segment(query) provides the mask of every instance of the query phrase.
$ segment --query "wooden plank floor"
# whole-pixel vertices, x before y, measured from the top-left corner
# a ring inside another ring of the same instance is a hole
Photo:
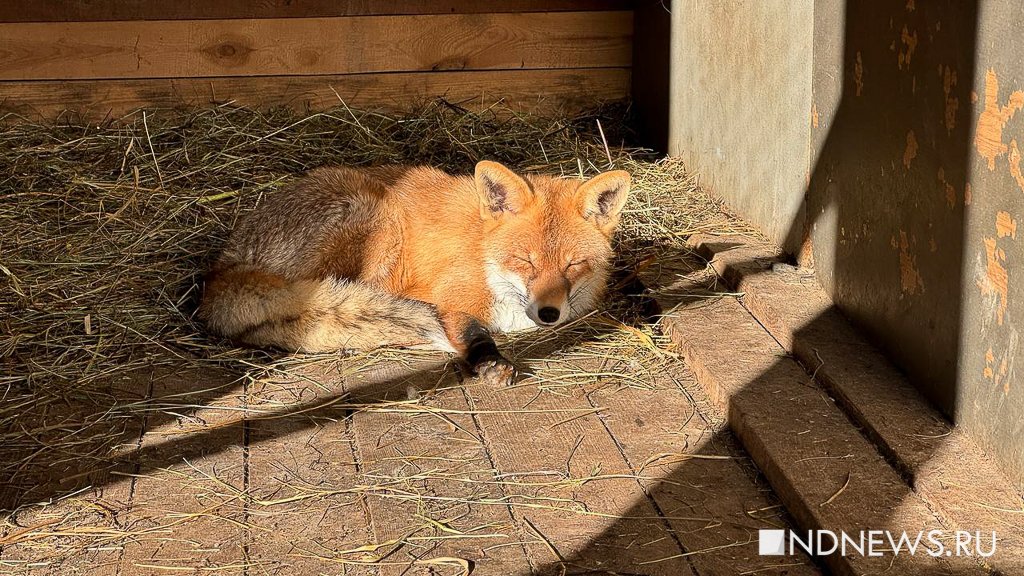
[[[785,525],[777,501],[698,393],[683,362],[663,351],[632,367],[569,351],[542,361],[521,348],[520,361],[532,365],[538,376],[511,388],[494,389],[470,379],[461,383],[447,366],[390,367],[374,375],[345,378],[335,370],[311,370],[302,378],[233,383],[217,372],[162,375],[154,379],[147,405],[180,418],[151,418],[132,457],[135,465],[86,491],[46,506],[29,508],[18,517],[19,528],[6,527],[0,559],[4,574],[124,574],[205,572],[267,574],[460,574],[470,565],[474,574],[555,574],[584,571],[638,574],[712,574],[769,569],[771,557],[757,557],[756,529]],[[784,568],[790,574],[817,573],[813,567],[800,563]],[[81,509],[106,511],[83,519]]]
[[[158,373],[135,384],[119,451],[106,450],[111,462],[88,488],[68,495],[56,488],[35,487],[32,498],[50,503],[24,507],[0,528],[0,574],[319,574],[434,575],[629,574],[633,575],[818,574],[806,557],[762,557],[757,554],[757,529],[789,526],[782,507],[677,353],[648,327],[638,331],[600,316],[553,337],[526,335],[504,345],[514,359],[535,374],[514,386],[498,389],[459,376],[446,359],[420,353],[386,363],[336,357],[308,362],[300,357],[272,370],[251,370],[245,377],[222,370]],[[26,412],[26,417],[56,422],[56,408]],[[63,430],[74,432],[66,417]]]

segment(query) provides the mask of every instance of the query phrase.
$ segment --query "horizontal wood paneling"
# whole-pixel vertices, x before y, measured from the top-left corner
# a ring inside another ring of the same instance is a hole
[[[633,0],[69,0],[35,0],[31,2],[0,2],[0,110],[7,118],[53,116],[65,110],[85,112],[90,117],[118,116],[145,107],[205,106],[228,101],[256,108],[279,105],[315,109],[338,104],[338,98],[359,107],[402,108],[436,95],[477,108],[502,100],[514,108],[581,108],[629,97],[633,23]]]
[[[0,80],[215,77],[224,76],[343,74],[394,71],[573,68],[630,66],[631,60],[632,12],[585,12],[274,19],[0,24]]]
[[[601,10],[627,10],[632,8],[632,0],[26,0],[20,1],[10,0],[0,3],[0,22],[76,22],[114,20],[177,20],[202,19],[323,17],[377,15],[578,11]]]
[[[174,79],[10,82],[0,83],[0,112],[31,118],[51,118],[65,110],[79,111],[91,118],[118,117],[143,107],[207,106],[228,101],[247,106],[261,108],[284,104],[299,109],[316,109],[339,105],[341,97],[351,107],[403,109],[419,100],[437,95],[470,108],[486,107],[500,100],[510,107],[532,111],[575,110],[626,98],[630,88],[629,68],[598,68],[600,69],[427,72],[318,76],[269,77],[234,77],[199,79]],[[9,115],[5,121],[18,121]]]

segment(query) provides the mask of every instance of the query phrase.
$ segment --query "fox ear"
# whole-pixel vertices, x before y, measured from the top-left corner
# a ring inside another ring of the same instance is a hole
[[[631,176],[627,171],[617,170],[603,173],[583,183],[577,190],[577,200],[582,215],[588,219],[593,218],[604,231],[610,233],[617,223],[619,215],[627,199],[631,184]]]
[[[514,214],[522,211],[533,199],[533,193],[525,180],[500,163],[485,160],[478,163],[475,169],[475,185],[483,200],[483,211],[495,215],[505,212]]]

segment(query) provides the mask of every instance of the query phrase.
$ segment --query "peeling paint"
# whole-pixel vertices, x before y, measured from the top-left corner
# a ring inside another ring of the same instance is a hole
[[[970,206],[972,202],[973,198],[973,193],[972,195],[973,190],[971,185],[969,182],[965,185],[964,196],[964,206]]]
[[[1005,125],[1024,104],[1024,91],[1019,90],[1011,93],[1005,106],[999,105],[999,82],[996,73],[992,68],[986,72],[985,83],[985,106],[978,119],[976,130],[975,145],[980,155],[987,159],[989,171],[994,171],[996,158],[1001,155],[1007,153],[1009,149],[1007,145],[1003,143],[1003,129]]]
[[[1018,147],[1016,139],[1011,139],[1009,147],[1008,158],[1010,174],[1015,180],[1023,193],[1024,191],[1024,174],[1022,174],[1021,165],[1021,153]]]
[[[955,188],[946,180],[944,170],[941,166],[938,171],[938,180],[944,187],[947,204],[951,210],[955,207],[957,201]]]
[[[984,378],[991,381],[994,386],[1002,388],[1004,394],[1008,394],[1011,380],[1008,376],[1010,370],[1009,353],[1002,353],[1000,361],[996,365],[996,358],[991,347],[985,352],[985,366],[983,369],[983,374]]]
[[[906,231],[900,230],[899,254],[901,285],[902,292],[910,295],[914,295],[919,291],[924,294],[924,288],[923,281],[916,266],[916,258],[909,251],[910,245]]]
[[[994,364],[995,360],[993,351],[990,346],[985,353],[985,366],[983,370],[983,376],[987,379],[994,380]]]
[[[959,106],[959,99],[955,96],[951,96],[952,91],[957,83],[957,73],[947,65],[942,72],[943,80],[943,88],[945,96],[945,124],[948,134],[954,129],[956,124],[956,116]]]
[[[861,51],[857,51],[856,54],[854,70],[854,80],[856,87],[856,96],[861,96],[863,88],[863,63]]]
[[[906,5],[906,9],[909,13],[910,12],[914,11],[915,7],[915,0],[907,0]]]
[[[996,227],[997,237],[1001,238],[1005,237],[1016,238],[1017,223],[1008,212],[1003,211],[999,211],[996,216]]]
[[[1003,325],[1007,304],[1008,288],[1008,273],[1003,264],[1006,260],[1004,251],[997,249],[995,238],[983,238],[987,261],[985,278],[977,283],[983,295],[995,294],[999,297],[998,306],[996,312],[998,325]]]
[[[819,126],[819,114],[817,109],[816,104],[812,103],[811,119],[812,127],[817,129]]]
[[[904,47],[898,54],[898,67],[901,71],[906,65],[908,69],[919,41],[917,31],[910,33],[908,27],[904,26],[902,30],[900,40]]]
[[[910,168],[912,160],[917,157],[918,148],[918,144],[913,130],[911,130],[907,133],[906,140],[906,146],[903,157],[903,164],[908,169]]]

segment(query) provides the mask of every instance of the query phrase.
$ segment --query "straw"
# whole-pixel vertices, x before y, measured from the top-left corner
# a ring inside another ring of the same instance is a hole
[[[685,239],[695,231],[747,231],[706,194],[679,160],[663,159],[635,144],[626,106],[610,106],[567,118],[526,115],[498,107],[475,113],[438,99],[402,115],[342,107],[305,115],[286,109],[259,111],[227,106],[190,112],[149,111],[96,125],[68,116],[48,125],[8,117],[0,128],[0,484],[30,499],[39,473],[86,460],[101,468],[138,442],[137,419],[157,412],[179,419],[200,410],[225,418],[213,428],[246,418],[258,420],[275,406],[208,405],[122,396],[116,390],[158,372],[225,368],[242,376],[241,386],[301,381],[326,390],[329,386],[310,376],[311,369],[351,376],[391,363],[413,363],[431,355],[388,348],[343,358],[336,354],[296,355],[240,348],[206,334],[193,315],[201,291],[202,273],[238,219],[303,171],[323,165],[427,164],[466,174],[479,159],[496,159],[520,171],[579,177],[617,167],[633,174],[633,188],[616,240],[617,266],[645,275],[664,273],[685,249]],[[555,389],[615,375],[619,386],[642,387],[675,355],[652,324],[628,325],[616,319],[624,303],[611,301],[593,315],[546,335],[510,336],[501,345],[518,358],[544,355],[544,366],[533,366],[540,389]],[[9,518],[0,528],[0,545],[29,546],[31,561],[45,565],[57,558],[139,537],[141,529],[104,524],[105,512],[71,495],[39,521],[22,525]],[[344,489],[344,493],[427,502],[427,496],[408,491],[405,479],[365,478],[366,484]],[[372,410],[449,417],[446,412],[415,401],[364,405],[350,398],[336,398],[334,409],[351,411]],[[447,533],[429,521],[420,532],[384,546],[390,550],[422,538],[487,538],[487,526],[474,533]],[[204,514],[225,515],[224,503],[240,499],[256,507],[271,505],[207,477],[223,499]],[[388,562],[386,555],[369,548],[329,555],[341,563]],[[524,499],[492,503],[584,513],[572,502],[534,502]],[[323,498],[331,491],[297,485],[290,499]],[[559,478],[551,482],[637,481],[632,477]],[[579,368],[596,357],[607,366],[602,372]],[[461,558],[423,559],[464,569]],[[565,413],[559,423],[570,422],[581,414]],[[453,478],[441,468],[432,477]]]

